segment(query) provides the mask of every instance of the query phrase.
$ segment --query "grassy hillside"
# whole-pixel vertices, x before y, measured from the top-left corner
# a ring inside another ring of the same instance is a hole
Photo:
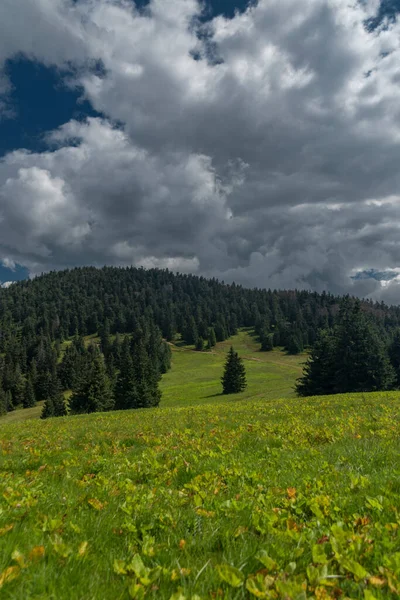
[[[399,397],[398,393],[303,399],[226,401],[213,404],[105,414],[49,420],[2,424],[0,447],[0,597],[5,600],[53,599],[110,600],[134,598],[196,599],[201,598],[361,599],[368,600],[398,597],[400,586],[400,543],[398,538],[400,487]]]
[[[171,345],[173,356],[171,371],[164,376],[161,383],[161,388],[163,393],[162,406],[182,406],[190,404],[207,403],[221,399],[221,386],[220,381],[227,352],[232,344],[244,359],[248,376],[248,389],[235,398],[262,398],[270,400],[277,398],[294,396],[293,388],[295,380],[302,372],[301,363],[305,361],[305,356],[289,356],[277,349],[272,352],[263,353],[259,351],[260,345],[250,331],[243,330],[226,342],[220,343],[210,352],[195,352],[193,348],[178,344]],[[15,422],[40,417],[43,402],[31,409],[14,411],[0,418],[0,423]],[[98,341],[97,336],[87,336],[85,339],[87,344]],[[65,342],[63,348],[70,343]]]
[[[280,350],[276,349],[272,352],[259,352],[260,344],[250,331],[243,330],[230,339],[217,345],[212,352],[197,352],[189,347],[176,345],[172,345],[173,357],[171,371],[164,376],[161,385],[163,393],[162,406],[180,406],[190,404],[209,403],[222,398],[221,393],[222,389],[220,381],[227,352],[232,344],[245,362],[248,384],[247,390],[235,397],[236,399],[255,398],[262,398],[268,400],[285,397],[294,396],[293,388],[295,381],[301,374],[305,356],[289,356]]]

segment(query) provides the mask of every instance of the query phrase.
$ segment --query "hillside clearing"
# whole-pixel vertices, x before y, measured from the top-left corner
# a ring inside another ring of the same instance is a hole
[[[234,398],[241,399],[259,397],[268,400],[294,396],[294,385],[296,378],[300,376],[302,371],[302,365],[307,355],[291,356],[279,349],[269,352],[259,352],[260,344],[250,330],[243,330],[225,342],[220,343],[211,351],[197,352],[192,348],[179,343],[171,345],[172,353],[172,368],[162,379],[160,386],[163,394],[161,405],[165,407],[214,402],[221,394],[222,390],[220,380],[226,355],[232,344],[246,362],[248,389]],[[0,423],[15,422],[39,418],[42,410],[43,401],[33,408],[17,410],[0,417]],[[86,345],[93,342],[98,343],[100,339],[95,335],[84,338]],[[71,342],[67,341],[62,345],[62,351]],[[66,396],[71,394],[67,391]]]

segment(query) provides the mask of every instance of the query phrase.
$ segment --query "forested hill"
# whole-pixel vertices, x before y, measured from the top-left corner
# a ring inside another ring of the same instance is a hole
[[[0,291],[0,410],[11,410],[21,404],[29,406],[34,402],[52,396],[56,406],[62,390],[77,389],[85,384],[86,394],[94,394],[88,383],[87,373],[92,372],[92,380],[105,378],[105,402],[100,406],[92,406],[93,410],[118,407],[113,398],[119,385],[121,399],[131,388],[129,382],[121,383],[121,372],[139,364],[142,381],[153,381],[153,392],[149,392],[149,405],[157,405],[156,381],[168,367],[168,348],[163,340],[171,341],[179,333],[185,341],[201,350],[229,337],[240,327],[254,327],[265,350],[274,345],[283,346],[294,353],[315,342],[318,331],[332,326],[337,318],[341,298],[325,293],[320,294],[303,291],[271,291],[245,288],[191,275],[174,274],[168,271],[105,267],[101,269],[88,267],[47,274],[29,281],[20,282]],[[391,333],[400,323],[400,308],[364,301],[361,308],[369,314],[383,338],[390,339]],[[101,343],[88,350],[82,342],[82,335],[99,334]],[[82,399],[82,388],[74,401],[76,412],[90,411]],[[85,383],[77,378],[76,371],[86,374]],[[137,393],[130,403],[126,408],[136,407]],[[75,339],[65,352],[65,340]],[[140,376],[131,372],[132,381]]]

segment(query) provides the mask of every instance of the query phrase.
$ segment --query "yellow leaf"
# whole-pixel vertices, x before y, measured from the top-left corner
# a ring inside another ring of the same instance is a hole
[[[0,536],[4,535],[9,532],[13,530],[14,526],[14,523],[3,528],[0,528]]]
[[[23,554],[17,549],[15,550],[14,550],[11,556],[12,560],[16,562],[19,566],[20,568],[24,568],[25,566],[25,560]]]
[[[371,576],[369,579],[369,583],[374,586],[379,587],[381,587],[385,585],[386,584],[386,580],[382,578],[375,576]]]
[[[4,570],[0,575],[0,588],[6,583],[11,581],[15,579],[19,574],[21,569],[17,566],[11,566]]]
[[[45,553],[45,547],[43,546],[36,546],[30,551],[29,555],[29,559],[35,561],[40,559],[44,557]]]
[[[81,543],[78,550],[78,554],[81,558],[82,557],[87,553],[88,546],[88,543],[89,542],[85,541]]]
[[[98,511],[102,510],[104,508],[105,504],[101,503],[98,499],[94,498],[90,498],[92,499],[88,499],[88,504],[93,508]]]

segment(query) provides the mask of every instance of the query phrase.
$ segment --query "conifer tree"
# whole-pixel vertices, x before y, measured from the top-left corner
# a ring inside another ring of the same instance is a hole
[[[204,341],[202,337],[199,337],[196,344],[196,351],[203,351],[204,349]]]
[[[0,378],[0,415],[3,415],[7,413],[7,409],[6,394],[2,386],[2,382]]]
[[[295,355],[300,354],[303,350],[303,343],[299,335],[295,333],[295,334],[290,335],[287,341],[285,348],[285,349],[289,355]]]
[[[217,341],[214,327],[210,327],[209,329],[208,338],[208,347],[211,348],[215,346],[216,346]]]
[[[43,407],[40,419],[45,419],[50,418],[55,416],[55,412],[53,400],[50,396],[45,401]]]
[[[272,351],[274,346],[273,345],[273,335],[268,333],[268,332],[263,331],[260,337],[261,341],[261,351],[263,352]]]
[[[334,333],[330,330],[326,330],[321,332],[312,348],[304,368],[302,377],[297,380],[296,387],[296,391],[299,396],[310,396],[326,394],[333,394],[335,390],[335,365],[336,351]]]
[[[138,394],[138,388],[136,378],[136,373],[133,364],[133,360],[131,354],[129,337],[126,337],[123,341],[120,362],[120,371],[118,375],[115,390],[115,408],[118,410],[123,410],[136,408],[139,403]]]
[[[158,387],[159,375],[158,371],[152,363],[146,351],[143,336],[140,335],[133,338],[131,344],[131,350],[137,390],[137,405],[133,408],[144,408],[155,407],[159,405],[161,397],[161,392]]]
[[[389,347],[389,356],[391,364],[394,370],[396,375],[396,379],[395,384],[398,389],[400,386],[400,329],[397,329],[394,333],[392,341]]]
[[[67,415],[66,403],[59,379],[58,378],[55,367],[49,375],[48,390],[48,396],[45,401],[41,416],[42,420],[51,417],[61,417]]]
[[[36,399],[34,389],[34,387],[31,376],[29,374],[26,380],[24,393],[23,404],[24,408],[30,408],[35,406],[36,404]]]
[[[339,317],[339,322],[336,328],[335,369],[335,389],[337,393],[377,391],[390,389],[394,383],[395,377],[394,371],[390,364],[387,352],[379,336],[371,323],[363,312],[359,301],[352,302],[346,299],[342,304]]]
[[[228,353],[224,369],[224,373],[222,378],[223,394],[227,394],[238,393],[242,391],[246,388],[246,375],[243,360],[239,358],[238,353],[234,351],[233,347],[231,347]]]
[[[101,412],[114,409],[114,397],[111,382],[108,376],[103,356],[98,351],[92,350],[92,356],[88,353],[85,366],[74,391],[69,401],[70,412],[76,414],[84,413]]]
[[[342,302],[338,323],[332,330],[321,333],[306,363],[303,375],[298,381],[296,388],[299,396],[338,393],[377,391],[391,389],[395,380],[395,373],[389,361],[388,354],[386,349],[373,325],[362,311],[359,301],[352,301],[347,298]]]

